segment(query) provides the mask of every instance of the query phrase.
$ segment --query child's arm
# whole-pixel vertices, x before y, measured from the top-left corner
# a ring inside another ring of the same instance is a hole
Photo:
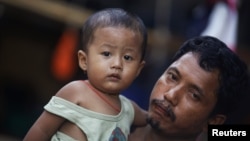
[[[41,115],[33,125],[25,136],[24,141],[47,141],[51,139],[51,138],[61,126],[65,120],[65,119],[61,117],[46,111],[45,109],[44,111]],[[66,85],[59,90],[56,94],[56,96],[58,96],[70,101],[74,98],[75,92],[75,85],[69,85],[73,83],[68,83],[70,84]]]
[[[53,134],[57,131],[60,126],[64,121],[66,119],[64,119],[60,117],[50,113],[46,111],[45,110],[33,125],[25,136],[23,141],[46,141],[50,140]]]
[[[138,106],[134,101],[131,101],[133,106],[134,106],[135,117],[134,118],[133,126],[145,126],[147,123],[146,118],[147,120],[147,111]]]

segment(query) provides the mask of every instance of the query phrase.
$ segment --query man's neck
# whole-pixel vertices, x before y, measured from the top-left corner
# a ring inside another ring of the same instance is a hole
[[[195,139],[186,139],[188,138],[180,139],[175,139],[170,137],[164,136],[166,135],[161,134],[157,131],[153,130],[150,126],[146,126],[148,127],[145,127],[143,135],[144,135],[144,141],[195,141]]]

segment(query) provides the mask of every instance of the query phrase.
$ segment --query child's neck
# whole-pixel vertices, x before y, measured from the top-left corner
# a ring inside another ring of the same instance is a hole
[[[85,81],[85,85],[86,83],[88,87],[99,97],[106,103],[111,107],[117,112],[119,113],[120,112],[120,108],[119,108],[113,104],[112,104],[111,100],[110,102],[107,98],[106,99],[104,95],[107,95],[105,94],[94,87],[87,81],[85,79],[84,83]]]

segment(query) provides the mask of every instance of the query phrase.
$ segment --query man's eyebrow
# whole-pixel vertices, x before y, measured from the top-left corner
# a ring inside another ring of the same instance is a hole
[[[192,84],[191,83],[190,87],[198,91],[198,93],[202,96],[204,96],[204,92],[203,91],[198,85]],[[168,71],[172,71],[175,72],[180,78],[182,76],[178,69],[175,67],[169,67]]]
[[[204,96],[204,93],[202,89],[198,86],[194,84],[191,84],[191,88],[192,88],[198,91],[199,95]]]
[[[182,76],[181,75],[179,71],[176,67],[169,67],[168,71],[172,71],[175,72],[178,76]]]

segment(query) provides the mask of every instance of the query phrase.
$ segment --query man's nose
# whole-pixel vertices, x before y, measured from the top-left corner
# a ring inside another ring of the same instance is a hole
[[[165,99],[170,102],[173,106],[177,105],[180,97],[181,97],[181,87],[179,86],[174,86],[172,87],[168,90],[168,91],[164,93],[164,99]]]

